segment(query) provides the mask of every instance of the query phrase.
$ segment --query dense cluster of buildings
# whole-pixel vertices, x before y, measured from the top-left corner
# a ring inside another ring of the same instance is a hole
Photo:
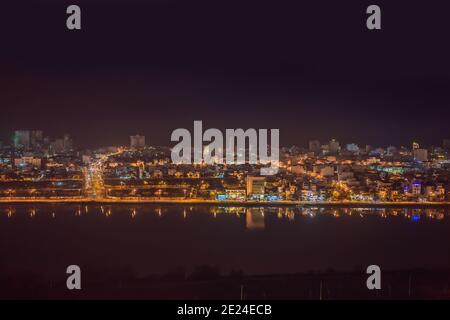
[[[355,144],[347,144],[344,148],[335,140],[331,140],[328,144],[322,145],[317,141],[310,141],[308,150],[301,150],[295,147],[284,150],[283,165],[287,172],[295,173],[299,178],[294,179],[299,183],[295,184],[300,189],[300,194],[295,194],[303,201],[366,201],[370,202],[413,201],[444,201],[449,199],[450,185],[450,140],[444,140],[442,147],[420,148],[419,144],[414,142],[410,148],[390,146],[386,148],[373,148],[369,145],[362,148]]]
[[[441,147],[422,148],[415,142],[409,147],[399,147],[389,146],[385,148],[367,146],[361,147],[353,143],[342,146],[337,140],[333,139],[324,145],[315,140],[309,142],[308,148],[293,147],[280,149],[279,173],[274,176],[259,177],[259,167],[255,165],[217,165],[194,164],[190,165],[175,165],[170,162],[170,149],[145,147],[138,148],[132,147],[130,151],[109,159],[105,168],[105,179],[110,195],[120,198],[137,197],[162,197],[175,198],[184,196],[223,201],[232,200],[242,201],[247,200],[276,201],[285,200],[315,202],[339,201],[368,202],[442,202],[450,200],[450,140],[445,140]]]
[[[78,153],[73,148],[72,140],[67,134],[62,137],[52,140],[40,130],[18,130],[13,133],[10,143],[0,143],[0,197],[17,198],[37,198],[42,197],[60,199],[66,197],[82,197],[83,175]]]
[[[97,193],[109,199],[190,199],[224,201],[248,201],[363,202],[441,202],[450,201],[450,140],[444,140],[442,146],[425,148],[415,142],[409,147],[363,147],[353,143],[341,145],[335,138],[324,144],[312,139],[306,148],[297,147],[281,148],[278,174],[271,176],[260,176],[260,165],[194,164],[173,164],[170,157],[171,149],[167,147],[147,147],[145,137],[140,135],[130,136],[130,147],[116,147],[104,148],[93,151],[74,149],[72,141],[68,135],[52,140],[45,136],[41,130],[29,131],[21,130],[14,133],[10,143],[0,145],[0,197],[31,196],[55,197],[65,195],[80,197],[87,196],[83,193],[92,173],[92,165],[102,159],[100,173],[102,181],[96,185],[103,187]]]

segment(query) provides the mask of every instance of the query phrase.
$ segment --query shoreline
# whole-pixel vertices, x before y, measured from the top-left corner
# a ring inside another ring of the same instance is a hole
[[[192,199],[102,199],[93,199],[84,198],[80,199],[0,199],[0,204],[24,204],[28,203],[71,204],[159,204],[181,204],[204,205],[239,206],[257,206],[266,207],[270,206],[275,207],[291,206],[320,207],[450,207],[450,201],[442,202],[376,202],[352,201],[331,201],[319,202],[297,201],[255,201],[251,200],[245,201],[224,201],[214,200]]]

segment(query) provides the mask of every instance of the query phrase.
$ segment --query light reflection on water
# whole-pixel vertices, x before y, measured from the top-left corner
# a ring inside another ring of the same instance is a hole
[[[0,213],[3,212],[6,217],[11,219],[26,212],[31,219],[38,215],[45,217],[50,215],[51,218],[63,217],[72,214],[77,217],[88,215],[96,215],[107,218],[112,216],[115,213],[119,215],[128,214],[131,220],[142,214],[153,214],[160,217],[166,214],[175,214],[181,211],[183,219],[188,218],[190,214],[194,213],[211,214],[215,219],[221,215],[234,216],[237,218],[245,217],[246,225],[248,229],[265,229],[265,215],[274,216],[279,219],[285,219],[288,221],[293,221],[297,219],[308,218],[312,219],[318,216],[328,216],[336,218],[347,217],[357,217],[362,218],[375,216],[385,219],[393,217],[399,217],[416,222],[422,219],[429,219],[442,220],[449,216],[449,208],[422,208],[406,207],[402,208],[390,207],[365,208],[351,207],[258,207],[232,206],[198,206],[200,207],[178,205],[174,206],[161,206],[153,205],[82,205],[55,205],[51,206],[47,205],[12,205],[0,207]]]
[[[358,265],[378,264],[390,268],[435,267],[450,267],[450,257],[447,253],[450,240],[450,222],[448,208],[434,207],[414,208],[286,207],[266,206],[256,207],[234,206],[133,204],[107,205],[42,204],[38,205],[19,204],[15,205],[0,205],[0,275],[19,271],[47,273],[58,272],[66,266],[74,263],[109,270],[122,267],[141,275],[165,272],[171,268],[181,266],[188,269],[203,264],[219,266],[221,270],[242,270],[247,273],[265,273],[302,272],[332,268],[337,270],[350,269]]]

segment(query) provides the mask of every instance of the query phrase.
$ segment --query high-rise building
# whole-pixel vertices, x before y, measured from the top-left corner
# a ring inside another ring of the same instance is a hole
[[[64,134],[63,141],[63,145],[64,151],[68,151],[73,149],[73,141],[68,134]]]
[[[309,151],[316,153],[318,153],[319,152],[321,148],[320,141],[318,140],[310,140],[309,143]]]
[[[346,149],[348,152],[355,153],[359,153],[359,146],[357,144],[353,143],[349,144],[346,145]]]
[[[328,147],[329,145],[329,152],[332,153],[338,153],[340,149],[340,145],[338,141],[334,139],[333,139],[329,142]]]
[[[246,190],[247,192],[247,196],[250,196],[263,197],[265,193],[265,177],[258,177],[248,176],[247,179],[247,186]]]
[[[32,130],[30,134],[30,142],[32,147],[37,147],[42,146],[44,137],[43,136],[43,131],[41,130]]]
[[[428,153],[427,149],[414,149],[413,152],[414,159],[417,161],[428,161]]]
[[[56,139],[55,141],[50,144],[50,148],[52,152],[56,154],[65,152],[69,151],[73,149],[73,142],[69,135],[65,134],[63,138]]]
[[[14,133],[13,139],[13,143],[15,148],[23,148],[28,149],[30,146],[30,131],[28,130],[16,130]]]
[[[450,150],[450,139],[444,139],[443,142],[443,148],[449,150]]]
[[[394,146],[390,146],[388,147],[387,148],[386,155],[388,156],[392,156],[398,153],[398,151],[396,147]]]
[[[130,145],[131,149],[141,149],[145,147],[145,136],[137,135],[133,135],[135,136],[130,136]]]
[[[50,146],[51,151],[55,154],[58,154],[63,152],[64,150],[64,139],[57,139],[51,143]]]

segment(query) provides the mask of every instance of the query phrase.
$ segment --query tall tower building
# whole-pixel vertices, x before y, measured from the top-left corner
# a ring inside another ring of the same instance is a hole
[[[450,150],[450,139],[444,139],[443,142],[443,148],[447,150]]]
[[[138,178],[142,180],[144,176],[145,165],[143,161],[139,161],[137,162],[138,170]]]
[[[329,149],[330,153],[338,153],[340,149],[340,145],[338,141],[334,139],[332,139],[329,143]]]
[[[73,149],[73,141],[68,134],[64,134],[63,141],[63,147],[65,151],[69,151],[69,150]]]
[[[320,141],[318,140],[310,140],[309,143],[309,151],[316,153],[318,153],[319,152],[321,148]]]
[[[136,149],[141,149],[145,147],[145,136],[137,135],[133,135],[135,136],[130,136],[130,145],[131,149],[138,150]]]
[[[42,145],[44,137],[43,136],[43,131],[41,130],[32,130],[30,134],[30,142],[32,147],[37,147]]]
[[[13,143],[15,148],[22,148],[29,149],[31,140],[30,131],[26,130],[16,130],[14,133],[13,139]]]
[[[413,152],[414,159],[417,161],[419,161],[423,162],[428,161],[428,153],[427,149],[414,149]]]

